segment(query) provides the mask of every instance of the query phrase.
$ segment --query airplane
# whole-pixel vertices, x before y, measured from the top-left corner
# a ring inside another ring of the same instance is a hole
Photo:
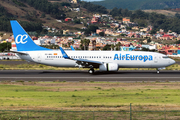
[[[73,47],[71,47],[72,50],[65,51],[61,46],[59,50],[54,50],[46,48],[36,45],[30,37],[22,27],[16,20],[12,20],[10,21],[14,37],[15,42],[17,49],[17,51],[13,51],[11,52],[17,53],[18,56],[22,59],[33,62],[46,65],[60,67],[74,67],[85,68],[89,68],[89,73],[91,74],[95,72],[95,70],[93,69],[99,68],[99,71],[103,72],[106,71],[118,71],[119,68],[155,68],[157,69],[157,73],[159,73],[159,70],[163,69],[168,66],[175,64],[175,61],[167,56],[163,54],[155,52],[133,51],[82,51],[76,50],[75,51]]]

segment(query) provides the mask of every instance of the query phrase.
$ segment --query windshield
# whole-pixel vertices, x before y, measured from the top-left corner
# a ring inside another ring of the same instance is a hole
[[[165,59],[170,57],[167,56],[163,56],[164,59],[165,57]]]

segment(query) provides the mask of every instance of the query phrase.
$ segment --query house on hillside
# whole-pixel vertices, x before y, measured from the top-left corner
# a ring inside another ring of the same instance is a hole
[[[171,40],[175,38],[176,37],[171,35],[165,34],[161,37],[159,37],[159,39],[164,40],[170,40],[171,38]]]
[[[124,18],[122,19],[123,23],[129,23],[130,22],[130,18]]]
[[[92,24],[94,24],[98,23],[98,18],[97,17],[93,17],[91,21]]]
[[[66,18],[65,21],[66,22],[72,21],[72,19],[70,18]]]
[[[100,32],[104,32],[104,29],[96,29],[96,33],[99,34]]]

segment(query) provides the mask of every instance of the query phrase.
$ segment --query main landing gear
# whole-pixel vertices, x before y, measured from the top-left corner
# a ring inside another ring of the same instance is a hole
[[[91,74],[93,74],[94,73],[94,69],[92,67],[88,72]]]
[[[157,74],[159,74],[161,69],[162,68],[157,68],[156,71],[157,69]]]

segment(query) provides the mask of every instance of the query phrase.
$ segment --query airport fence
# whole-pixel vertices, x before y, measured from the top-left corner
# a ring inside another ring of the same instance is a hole
[[[0,110],[0,120],[179,120],[180,118],[180,110],[165,110],[167,109],[157,111],[149,110],[150,111],[144,110],[146,111],[140,110],[142,111],[132,110],[131,105],[129,110],[113,111],[67,111],[63,110],[57,111],[47,111],[29,110]]]

